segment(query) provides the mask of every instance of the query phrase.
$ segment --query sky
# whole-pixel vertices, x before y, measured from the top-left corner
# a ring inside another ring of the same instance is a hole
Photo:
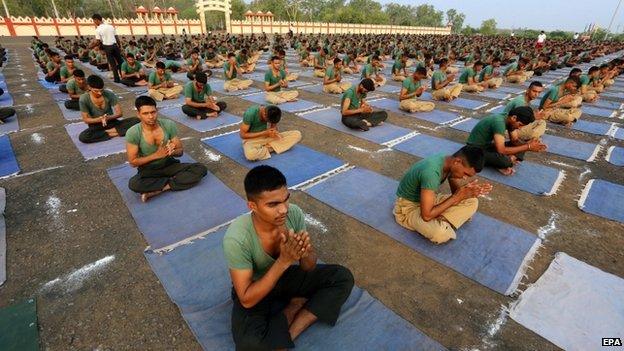
[[[377,0],[384,4],[391,2],[415,6],[425,3],[433,5],[436,9],[445,11],[453,7],[467,16],[464,25],[469,25],[473,27],[479,27],[482,21],[491,18],[496,19],[498,28],[506,29],[519,28],[526,28],[550,31],[559,29],[568,31],[581,32],[590,23],[596,23],[596,25],[607,29],[619,0],[488,0],[431,0],[427,1],[417,0]],[[624,0],[621,5],[613,23],[612,32],[618,32],[618,25],[620,25],[619,32],[624,31]]]

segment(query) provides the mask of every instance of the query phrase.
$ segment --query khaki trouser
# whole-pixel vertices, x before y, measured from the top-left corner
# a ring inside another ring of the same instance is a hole
[[[413,113],[418,112],[427,112],[432,111],[435,107],[435,103],[428,101],[421,101],[415,98],[405,99],[400,101],[400,109],[406,111]]]
[[[462,89],[462,91],[467,92],[482,92],[484,89],[484,87],[480,85],[476,84],[463,84]]]
[[[558,107],[562,108],[567,109],[573,108],[577,108],[581,106],[583,99],[581,96],[577,96],[571,101],[567,103],[563,104]]]
[[[326,93],[335,94],[341,94],[352,86],[352,84],[348,82],[335,82],[333,83],[324,85],[322,90]]]
[[[435,90],[432,93],[433,98],[436,100],[449,100],[453,98],[457,98],[460,94],[463,88],[463,84],[459,84],[451,85],[450,84],[445,87],[441,89]]]
[[[183,91],[183,87],[180,85],[176,85],[176,86],[169,88],[164,88],[162,87],[158,89],[149,89],[148,94],[150,96],[155,100],[160,102],[164,100],[165,99],[169,99],[173,98],[178,95]]]
[[[379,82],[376,78],[376,76],[372,76],[372,78],[374,82],[376,87],[380,87],[385,85],[387,80],[386,79],[384,76],[379,76],[380,78]]]
[[[296,81],[299,77],[299,75],[295,73],[288,73],[286,77],[286,80],[290,82],[291,81]]]
[[[208,68],[222,68],[224,64],[224,61],[211,62],[207,61],[206,64]]]
[[[271,157],[269,147],[270,147],[278,154],[285,152],[291,148],[300,141],[302,137],[300,131],[287,131],[279,133],[279,138],[273,138],[265,137],[243,140],[243,148],[245,157],[250,161],[263,160],[267,159]]]
[[[409,58],[406,62],[405,66],[408,67],[409,67],[413,66],[415,62],[413,61],[415,60],[410,59]]]
[[[568,108],[570,109],[562,108],[556,108],[544,110],[544,116],[550,121],[554,123],[565,124],[572,122],[574,122],[579,119],[582,113],[581,108]]]
[[[507,77],[507,81],[510,83],[516,83],[521,84],[525,82],[528,79],[526,75],[522,74],[516,74],[518,75],[514,75]]]
[[[589,90],[584,94],[582,95],[583,101],[586,102],[593,102],[598,96],[597,92],[593,90]]]
[[[439,217],[426,222],[421,216],[420,204],[399,197],[396,202],[393,212],[396,222],[403,227],[409,230],[417,232],[434,243],[440,244],[456,238],[455,229],[458,229],[476,213],[478,206],[478,198],[470,198],[462,201],[456,205],[450,207]],[[434,205],[440,204],[452,195],[437,194]]]
[[[598,84],[595,86],[591,88],[598,93],[602,93],[604,90],[604,85],[600,84]]]
[[[547,124],[545,120],[540,119],[533,122],[523,127],[519,128],[517,133],[519,139],[526,142],[532,139],[540,139],[545,132]]]
[[[353,74],[354,72],[352,68],[344,67],[342,70],[343,73],[348,74]]]
[[[604,87],[609,87],[614,84],[614,80],[612,79],[608,79],[606,80],[605,80],[603,84],[604,84]]]
[[[401,81],[401,82],[405,80],[406,78],[406,76],[402,75],[394,75],[393,73],[392,78],[392,80],[395,81]]]
[[[323,78],[325,75],[325,70],[317,69],[315,69],[313,75],[316,77]]]
[[[503,82],[503,79],[499,77],[494,77],[496,78],[491,78],[485,82],[489,88],[496,88],[500,87]]]
[[[253,84],[253,81],[248,79],[241,79],[235,78],[230,80],[226,80],[224,83],[224,90],[228,92],[247,89]]]
[[[265,96],[266,101],[272,104],[276,105],[292,101],[297,99],[299,93],[295,90],[284,90],[277,92],[267,92]]]
[[[449,74],[457,74],[459,72],[459,68],[458,68],[454,66],[450,66],[448,67],[447,68],[446,73]]]
[[[242,71],[246,73],[250,73],[254,71],[255,69],[256,64],[254,63],[247,63],[245,67],[241,67]]]

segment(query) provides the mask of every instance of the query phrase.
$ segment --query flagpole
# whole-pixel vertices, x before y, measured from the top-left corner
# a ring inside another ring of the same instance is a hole
[[[622,0],[619,0],[610,22],[608,27],[606,37],[605,35],[605,40],[606,40],[611,32],[611,28],[612,26],[618,11],[620,6],[622,2]]]

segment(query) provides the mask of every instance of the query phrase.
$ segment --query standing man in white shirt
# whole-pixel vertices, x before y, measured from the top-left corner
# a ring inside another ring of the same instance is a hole
[[[95,41],[89,46],[92,48],[101,44],[107,57],[107,60],[114,75],[114,81],[119,84],[120,81],[120,73],[121,65],[124,61],[121,54],[121,50],[118,44],[119,42],[114,28],[111,24],[104,23],[101,15],[96,13],[92,15],[92,20],[97,27],[95,31]]]
[[[534,46],[538,49],[539,49],[543,48],[546,39],[546,35],[544,31],[540,31],[542,32],[538,35],[536,46]]]

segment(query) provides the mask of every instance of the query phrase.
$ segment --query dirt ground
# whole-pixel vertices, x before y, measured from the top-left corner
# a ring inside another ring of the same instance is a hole
[[[36,297],[42,350],[200,350],[199,345],[144,258],[145,242],[122,199],[105,172],[107,168],[125,162],[125,154],[120,154],[85,162],[63,127],[67,123],[49,93],[35,81],[36,71],[26,39],[3,39],[2,44],[10,50],[10,60],[3,72],[16,105],[21,130],[9,135],[21,168],[20,175],[0,181],[7,193],[6,205],[8,280],[0,289],[0,308],[30,297]],[[322,261],[345,265],[353,271],[357,284],[423,332],[452,350],[556,350],[556,346],[502,314],[502,310],[516,299],[492,291],[299,191],[294,191],[292,200],[321,224],[309,226]],[[481,200],[480,212],[534,233],[543,232],[548,235],[520,286],[535,282],[545,270],[557,252],[561,251],[608,272],[624,277],[623,225],[579,211],[576,202],[584,185],[591,177],[624,184],[624,173],[604,160],[607,145],[624,145],[622,141],[558,128],[556,135],[605,145],[595,162],[590,163],[549,154],[529,155],[528,160],[565,170],[566,177],[557,194],[549,197],[536,196],[498,184],[489,198]],[[397,151],[376,153],[380,146],[318,125],[291,114],[285,114],[283,130],[296,129],[303,131],[303,145],[398,180],[418,158]],[[178,123],[187,153],[242,196],[246,169],[226,157],[213,162],[199,139],[236,128],[201,134]],[[391,113],[388,122],[462,143],[467,134],[447,128],[432,130],[433,124]],[[232,114],[241,115],[251,103],[235,97],[224,97]],[[339,100],[301,91],[301,98],[329,105]],[[133,114],[131,95],[114,86],[108,86],[123,95],[122,106],[126,115]],[[91,264],[89,272],[76,270]]]

